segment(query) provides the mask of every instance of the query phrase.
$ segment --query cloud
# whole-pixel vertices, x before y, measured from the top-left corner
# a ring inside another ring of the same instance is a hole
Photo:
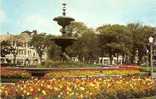
[[[86,25],[90,27],[94,27],[94,28],[103,24],[114,24],[116,23],[121,24],[125,24],[129,22],[141,22],[145,24],[149,24],[155,26],[156,24],[156,0],[93,0],[95,1],[87,0],[46,0],[42,1],[42,0],[38,2],[38,0],[12,0],[15,2],[11,4],[10,0],[0,0],[0,28],[2,25],[2,29],[0,29],[0,32],[13,32],[15,33],[20,32],[26,30],[30,30],[30,31],[35,29],[39,31],[40,32],[44,32],[57,35],[60,34],[59,30],[61,27],[55,22],[51,19],[62,14],[62,4],[60,3],[66,2],[67,4],[67,16],[71,16],[71,17],[75,18],[76,21],[80,21],[85,23]]]
[[[20,25],[23,31],[24,29],[27,30],[34,30],[34,29],[40,32],[44,32],[56,35],[60,34],[59,33],[59,29],[60,27],[56,24],[52,23],[52,19],[45,17],[44,17],[40,15],[31,15],[33,16],[28,16],[23,19],[21,19],[18,23],[19,27]]]
[[[4,33],[4,30],[3,32],[5,25],[6,23],[7,25],[8,19],[4,10],[0,7],[0,34]]]
[[[0,0],[0,25],[4,23],[6,20],[7,19],[6,14],[3,8],[2,7],[2,0]]]
[[[7,18],[4,10],[0,8],[0,24],[4,23],[5,22]]]
[[[136,0],[97,0],[93,2],[90,2],[90,0],[75,0],[77,1],[73,1],[73,4],[69,4],[69,14],[77,20],[80,20],[84,22],[88,25],[93,27],[97,26],[101,24],[125,24],[132,21],[133,22],[142,22],[146,24],[155,24],[156,8],[156,0],[141,0],[141,2]],[[89,5],[84,5],[87,4]],[[68,9],[67,10],[68,12]]]

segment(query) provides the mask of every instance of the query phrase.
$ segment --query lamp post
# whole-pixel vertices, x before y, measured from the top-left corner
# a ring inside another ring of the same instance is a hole
[[[151,72],[151,76],[153,73],[153,44],[152,46],[154,39],[151,35],[149,38],[150,48],[150,62]]]

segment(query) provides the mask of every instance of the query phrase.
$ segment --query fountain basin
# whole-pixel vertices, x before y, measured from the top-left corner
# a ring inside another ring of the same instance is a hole
[[[74,19],[70,17],[64,16],[60,16],[56,17],[52,20],[57,21],[58,24],[64,27],[68,25],[73,21],[74,21]]]
[[[74,41],[76,41],[76,38],[72,37],[58,37],[51,40],[55,42],[55,44],[56,44],[61,47],[64,47],[65,48],[73,44]]]

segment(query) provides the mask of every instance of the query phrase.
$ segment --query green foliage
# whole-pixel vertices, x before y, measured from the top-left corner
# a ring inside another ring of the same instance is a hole
[[[118,25],[116,24],[114,25],[105,25],[97,28],[97,32],[99,32],[99,41],[101,48],[102,53],[103,51],[102,55],[104,56],[108,55],[110,58],[110,64],[112,64],[112,57],[114,56],[118,56],[120,53],[120,55],[124,54],[128,54],[130,53],[128,49],[127,51],[129,45],[131,41],[129,37],[129,35],[126,30],[126,27],[122,25]],[[109,54],[106,54],[107,53]]]
[[[148,38],[149,36],[154,34],[154,29],[153,27],[145,26],[141,24],[137,23],[132,23],[125,26],[121,25],[107,25],[101,26],[97,28],[97,32],[99,32],[99,38],[102,52],[106,55],[106,52],[110,58],[110,62],[112,61],[112,57],[115,56],[121,55],[126,59],[122,61],[126,62],[124,63],[132,64],[136,63],[135,61],[135,57],[137,56],[139,60],[138,59],[137,63],[140,64],[143,62],[144,58],[147,54],[146,51],[148,48]]]
[[[11,53],[13,48],[12,49],[11,42],[9,41],[1,41],[0,44],[1,48],[0,46],[1,56],[1,57],[5,57],[6,55]]]
[[[17,53],[17,49],[13,46],[11,41],[7,40],[5,41],[1,41],[0,44],[0,50],[1,54],[0,52],[1,55],[0,56],[3,57],[4,57],[9,54],[13,54],[13,62],[15,63],[11,64],[11,62],[8,58],[6,59],[7,63],[6,62],[5,64],[3,59],[1,60],[1,64],[6,65],[14,65],[15,66],[16,57]]]
[[[131,35],[130,38],[132,40],[131,45],[130,49],[131,48],[130,52],[131,54],[130,59],[132,64],[133,63],[134,63],[136,55],[137,56],[138,56],[139,59],[137,63],[140,64],[142,63],[143,59],[143,58],[146,54],[146,49],[148,48],[147,44],[148,46],[148,37],[154,33],[154,28],[146,26],[141,25],[143,24],[135,23],[137,24],[132,23],[127,25],[127,29],[130,35]]]
[[[152,96],[150,97],[138,98],[141,99],[156,99],[156,96]]]
[[[97,27],[96,31],[92,29],[87,27],[84,23],[80,22],[73,22],[73,23],[66,27],[67,35],[70,37],[76,37],[77,39],[73,45],[69,46],[66,50],[67,54],[71,57],[78,57],[78,59],[82,62],[86,62],[86,63],[91,60],[95,60],[99,57],[104,57],[106,56],[110,58],[110,64],[112,64],[113,57],[117,57],[122,56],[123,58],[122,62],[125,64],[140,64],[144,63],[146,59],[147,61],[148,55],[147,51],[149,47],[148,40],[148,36],[154,35],[155,28],[137,23],[132,23],[125,25],[113,24],[115,25],[105,25]],[[60,56],[61,52],[60,48],[53,42],[52,43],[50,39],[54,37],[55,36],[43,34],[37,34],[32,39],[30,44],[32,44],[36,49],[39,54],[40,58],[42,55],[46,47],[48,49],[48,53],[49,59],[56,60],[60,60]],[[137,56],[138,60],[136,62],[136,58]]]
[[[47,47],[50,47],[48,46],[50,42],[50,39],[54,36],[48,35],[45,34],[47,33],[40,33],[42,34],[37,34],[33,35],[33,37],[29,43],[31,45],[35,48],[40,58],[41,61],[42,59],[41,60],[42,56],[46,50]]]
[[[149,66],[145,66],[143,67],[142,67],[144,72],[150,72],[151,71],[151,67]],[[156,72],[156,67],[153,67],[153,71]]]
[[[84,23],[80,22],[73,22],[68,26],[66,28],[67,34],[70,36],[78,37],[85,33],[86,33],[86,32],[88,28]]]
[[[95,34],[94,30],[89,28],[84,24],[80,22],[73,22],[72,24],[67,27],[73,35],[71,36],[77,37],[77,41],[71,46],[67,49],[68,54],[71,56],[77,56],[80,60],[84,62],[89,60],[91,59],[95,59],[98,55],[99,52],[97,35]]]

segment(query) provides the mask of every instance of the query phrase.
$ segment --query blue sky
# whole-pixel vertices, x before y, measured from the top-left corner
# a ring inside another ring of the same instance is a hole
[[[0,0],[0,32],[1,34],[5,34],[8,32],[12,34],[18,34],[23,31],[28,30],[32,31],[32,30],[36,29],[40,32],[45,32],[50,34],[59,35],[59,31],[60,27],[53,20],[54,17],[61,15],[62,11],[62,7],[61,3],[63,2],[67,2],[68,3],[67,8],[67,15],[72,17],[76,19],[76,21],[80,21],[85,23],[88,26],[92,28],[96,28],[97,27],[104,24],[126,24],[132,22],[138,22],[149,25],[154,26],[156,26],[156,0]]]

